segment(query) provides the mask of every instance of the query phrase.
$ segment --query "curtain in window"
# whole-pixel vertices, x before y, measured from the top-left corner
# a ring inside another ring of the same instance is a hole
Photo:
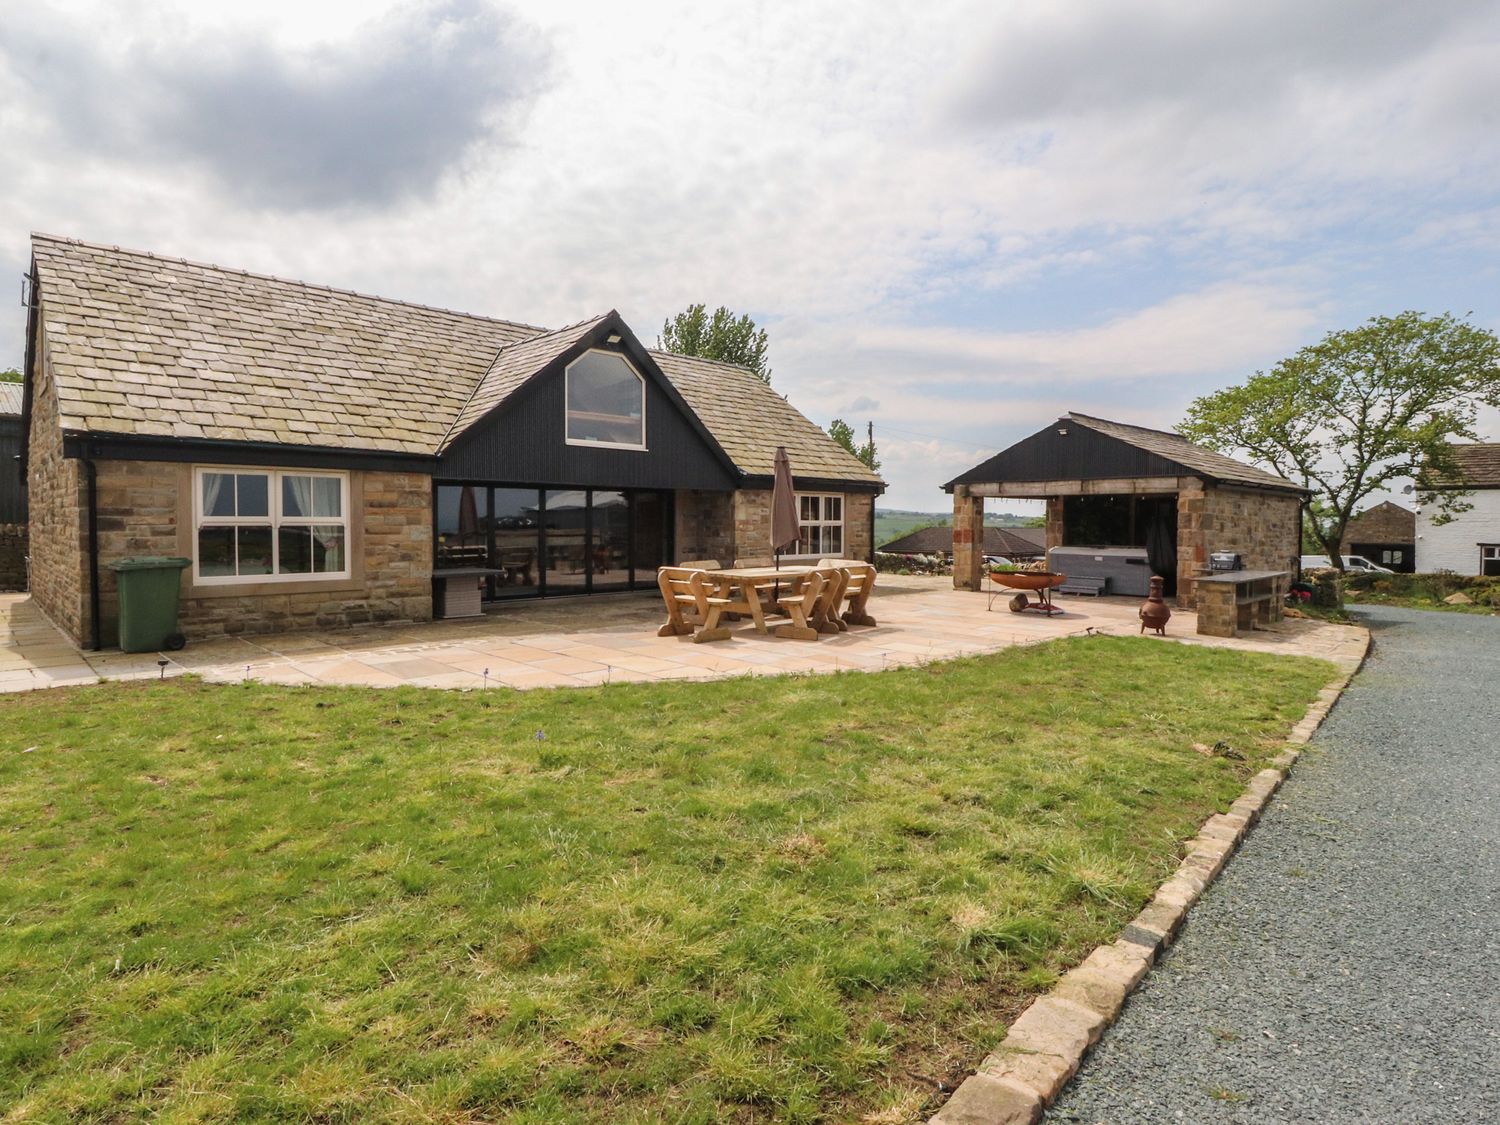
[[[212,514],[215,510],[226,482],[232,479],[228,474],[218,473],[203,473],[201,477],[203,489],[202,506],[202,511],[205,516]]]
[[[287,475],[282,478],[284,491],[282,517],[307,518],[314,514],[313,503],[313,478],[308,476]]]

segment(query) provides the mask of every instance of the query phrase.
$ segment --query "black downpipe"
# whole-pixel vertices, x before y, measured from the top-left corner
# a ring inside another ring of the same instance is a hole
[[[102,647],[100,621],[100,588],[97,503],[97,477],[96,464],[92,458],[84,458],[83,463],[86,471],[87,491],[87,518],[90,592],[90,646],[92,651],[100,651]]]

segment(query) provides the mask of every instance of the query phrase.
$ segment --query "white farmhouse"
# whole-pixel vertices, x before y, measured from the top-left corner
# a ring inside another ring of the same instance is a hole
[[[1416,524],[1416,570],[1425,573],[1444,570],[1463,575],[1483,575],[1500,576],[1500,443],[1477,443],[1450,446],[1454,460],[1461,474],[1461,482],[1449,480],[1437,484],[1471,490],[1464,501],[1472,507],[1442,525],[1434,525],[1435,505],[1418,505]]]

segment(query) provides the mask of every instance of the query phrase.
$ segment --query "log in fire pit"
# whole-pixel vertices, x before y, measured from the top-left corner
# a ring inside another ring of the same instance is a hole
[[[1066,575],[1048,571],[1020,571],[990,570],[991,587],[989,608],[993,607],[994,598],[1002,592],[995,587],[1002,587],[1017,591],[1007,604],[1012,612],[1020,613],[1029,610],[1042,613],[1047,616],[1063,613],[1062,609],[1052,604],[1051,590],[1066,581]],[[1027,591],[1037,593],[1037,601],[1029,601]]]

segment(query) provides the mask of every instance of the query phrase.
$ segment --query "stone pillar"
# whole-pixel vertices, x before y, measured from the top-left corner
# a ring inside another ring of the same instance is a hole
[[[953,496],[954,511],[953,520],[953,579],[955,588],[979,591],[982,585],[984,497],[970,495],[970,486],[955,484]]]
[[[1190,609],[1196,605],[1195,593],[1196,579],[1208,571],[1206,536],[1207,501],[1202,482],[1195,480],[1182,480],[1177,497],[1177,606]]]
[[[1046,501],[1045,546],[1048,551],[1055,547],[1064,546],[1065,525],[1064,514],[1064,501],[1062,497],[1049,497]]]
[[[1197,592],[1198,634],[1222,637],[1235,637],[1238,625],[1238,608],[1235,601],[1236,584],[1228,582],[1210,582],[1202,584]]]

